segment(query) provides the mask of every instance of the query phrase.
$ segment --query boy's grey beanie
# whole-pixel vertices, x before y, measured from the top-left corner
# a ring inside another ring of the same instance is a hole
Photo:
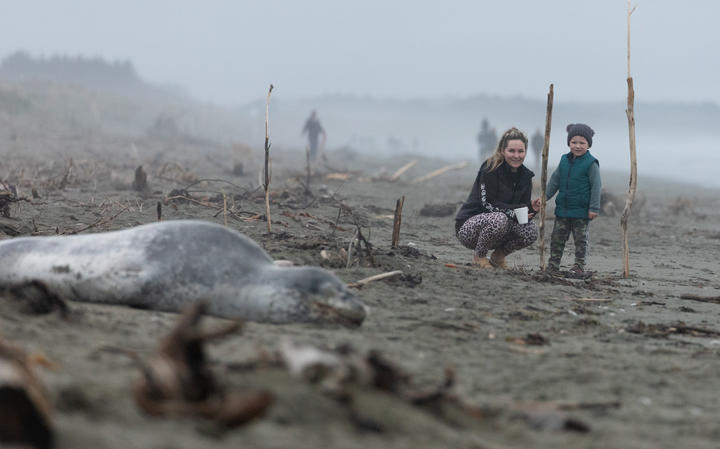
[[[568,133],[567,140],[568,147],[569,146],[571,138],[575,136],[582,136],[587,140],[589,149],[592,145],[592,138],[595,132],[589,126],[581,123],[577,124],[571,124],[567,125],[566,129]]]

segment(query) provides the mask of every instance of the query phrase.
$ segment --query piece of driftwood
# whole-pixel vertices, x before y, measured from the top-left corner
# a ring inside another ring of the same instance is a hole
[[[206,342],[220,338],[235,332],[239,329],[241,323],[233,322],[212,330],[203,330],[199,328],[199,322],[205,307],[205,303],[199,302],[187,308],[180,317],[171,332],[161,340],[154,354],[147,361],[140,361],[137,355],[130,354],[141,365],[141,374],[134,383],[133,392],[137,405],[145,412],[151,415],[166,416],[195,416],[205,418],[216,424],[227,427],[237,426],[263,414],[273,401],[271,394],[263,390],[242,392],[227,392],[217,381],[207,364],[203,346]]]
[[[637,188],[637,161],[635,131],[634,102],[634,92],[633,81],[630,70],[630,40],[631,34],[630,30],[631,16],[635,9],[631,7],[630,0],[627,0],[627,55],[628,75],[627,79],[628,91],[626,115],[628,120],[630,159],[630,176],[628,193],[624,209],[621,218],[621,225],[623,233],[623,278],[629,278],[629,253],[628,230],[628,220]]]
[[[460,163],[448,165],[433,171],[425,175],[415,179],[410,182],[412,183],[420,183],[426,181],[449,171],[463,169],[469,164],[465,161]]]
[[[395,172],[394,174],[390,176],[389,181],[394,182],[398,180],[401,175],[405,173],[408,169],[412,168],[413,166],[417,164],[417,160],[412,160],[404,165]]]
[[[545,243],[544,239],[545,229],[546,205],[547,171],[552,114],[554,91],[554,85],[550,84],[547,100],[546,115],[546,120],[544,142],[542,152],[541,179],[541,193],[540,197],[541,201],[539,228],[539,237],[540,265],[543,270],[546,268],[545,255]]]
[[[360,288],[368,283],[377,281],[403,274],[403,271],[399,270],[394,270],[396,271],[387,272],[371,276],[357,281],[352,283],[346,284],[352,288]]]
[[[686,300],[690,300],[700,302],[712,303],[716,304],[720,304],[720,296],[701,296],[693,294],[682,294],[679,298]]]
[[[51,449],[54,445],[54,433],[51,420],[52,409],[47,392],[32,368],[32,359],[26,352],[0,337],[0,448],[8,444],[17,444],[28,445],[37,449]]]
[[[265,194],[265,203],[267,227],[269,233],[272,231],[269,196],[269,185],[271,180],[270,167],[269,168],[270,162],[269,151],[271,146],[269,138],[269,102],[271,93],[273,89],[273,85],[271,84],[267,95],[266,102],[265,138],[264,150],[265,154],[264,169],[264,175],[263,186]]]
[[[394,216],[392,237],[391,242],[391,248],[397,248],[398,246],[400,230],[402,218],[402,211],[404,204],[405,197],[403,194],[402,198],[397,200],[396,205]]]

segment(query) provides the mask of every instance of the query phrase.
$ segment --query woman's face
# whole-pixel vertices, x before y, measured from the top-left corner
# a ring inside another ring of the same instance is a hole
[[[526,150],[525,145],[523,141],[519,139],[508,140],[506,146],[503,151],[504,161],[510,166],[513,171],[518,169],[523,163],[526,156]]]

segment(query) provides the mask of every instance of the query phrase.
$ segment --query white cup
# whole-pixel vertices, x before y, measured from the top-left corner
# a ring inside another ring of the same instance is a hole
[[[513,210],[519,224],[524,224],[528,223],[528,213],[529,209],[526,205],[525,207],[517,208]]]

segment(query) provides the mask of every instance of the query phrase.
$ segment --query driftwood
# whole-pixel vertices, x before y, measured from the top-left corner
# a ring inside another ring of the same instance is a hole
[[[627,0],[627,54],[628,76],[627,80],[628,90],[627,108],[626,113],[628,121],[629,138],[630,160],[631,161],[629,186],[628,193],[624,209],[621,218],[621,225],[623,232],[623,262],[624,260],[623,274],[624,278],[629,278],[629,254],[628,231],[628,220],[637,188],[637,165],[634,110],[634,92],[633,81],[630,70],[630,39],[631,35],[630,30],[631,16],[635,9],[630,7],[630,0]]]
[[[394,215],[393,230],[392,234],[391,247],[396,248],[398,247],[399,237],[400,230],[402,218],[402,211],[404,203],[405,197],[404,194],[401,199],[398,199],[396,203],[396,207]]]
[[[352,283],[346,284],[352,288],[360,288],[368,283],[377,281],[403,274],[403,271],[399,270],[388,272],[375,275],[362,279]]]
[[[549,91],[547,98],[546,119],[544,142],[542,152],[541,181],[541,193],[540,197],[541,201],[539,228],[539,243],[541,267],[544,270],[546,266],[545,259],[545,249],[544,234],[545,228],[546,206],[547,169],[550,137],[552,116],[553,98],[554,94],[553,89],[553,84],[550,84]]]
[[[425,175],[415,179],[410,182],[413,183],[420,183],[426,181],[446,172],[453,170],[458,170],[464,168],[469,164],[466,162],[462,162],[456,164],[448,165],[439,169],[433,171]]]
[[[148,360],[143,362],[134,354],[130,354],[141,365],[141,374],[133,386],[133,392],[136,403],[145,412],[151,415],[194,416],[205,418],[218,425],[226,427],[241,425],[263,414],[273,401],[272,396],[267,391],[227,392],[217,382],[207,364],[203,347],[204,343],[233,333],[241,326],[237,321],[213,330],[200,330],[198,324],[205,307],[204,303],[196,303],[186,309],[171,332],[161,340],[156,351]]]
[[[271,178],[269,165],[270,165],[269,151],[271,145],[269,139],[269,102],[271,93],[273,89],[273,85],[271,84],[267,95],[266,104],[265,137],[264,152],[265,150],[264,175],[263,187],[265,192],[265,203],[267,226],[268,232],[272,231],[270,211],[269,194],[269,186]]]
[[[32,359],[23,350],[0,338],[0,397],[0,444],[3,448],[6,443],[14,443],[32,446],[37,449],[51,449],[54,444],[54,435],[51,422],[51,405],[46,391],[31,367]]]
[[[686,300],[691,300],[699,302],[711,303],[716,304],[720,304],[720,296],[702,296],[691,294],[682,294],[679,298]]]
[[[398,180],[399,177],[412,167],[417,164],[417,160],[413,160],[404,165],[394,173],[394,174],[390,176],[389,181],[393,182]]]

